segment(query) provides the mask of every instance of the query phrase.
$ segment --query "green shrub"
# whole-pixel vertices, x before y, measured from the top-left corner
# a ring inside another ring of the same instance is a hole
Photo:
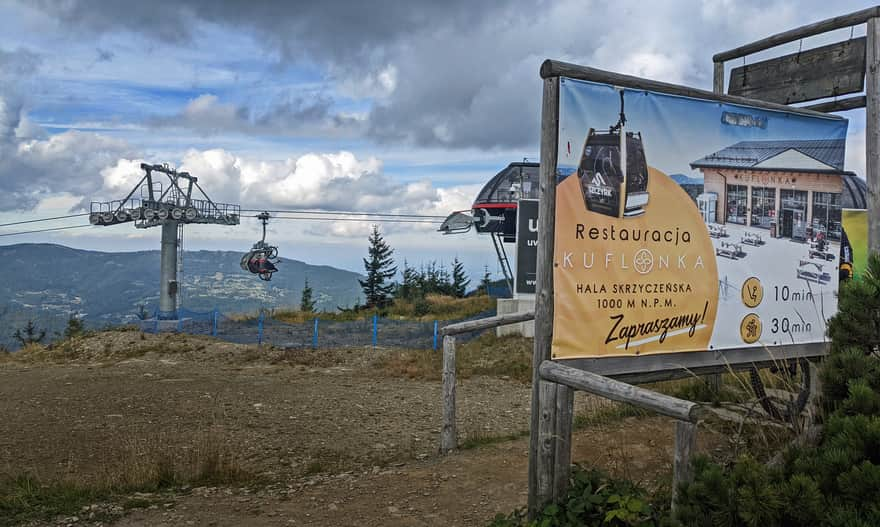
[[[821,372],[827,418],[821,443],[816,448],[792,448],[786,451],[780,467],[770,468],[749,458],[741,459],[731,467],[725,468],[703,459],[696,462],[694,481],[681,489],[677,519],[685,526],[722,525],[731,527],[748,526],[844,526],[848,527],[880,525],[880,361],[876,355],[880,340],[880,258],[875,254],[869,258],[868,269],[860,281],[841,285],[837,314],[828,322],[832,346]]]
[[[648,527],[670,525],[667,511],[653,507],[645,491],[628,481],[611,479],[598,470],[576,467],[573,471],[569,490],[565,498],[559,503],[549,505],[542,510],[536,520],[527,522],[524,511],[520,510],[508,516],[497,515],[490,527],[591,527],[595,526],[628,527]]]

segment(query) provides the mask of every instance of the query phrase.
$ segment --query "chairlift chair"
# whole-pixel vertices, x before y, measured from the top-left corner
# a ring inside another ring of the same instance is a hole
[[[275,264],[279,263],[278,254],[278,247],[265,243],[266,231],[266,226],[270,216],[268,212],[263,212],[255,216],[262,222],[262,239],[254,244],[250,251],[243,255],[240,264],[242,269],[258,275],[262,281],[270,281],[273,273],[278,270]]]

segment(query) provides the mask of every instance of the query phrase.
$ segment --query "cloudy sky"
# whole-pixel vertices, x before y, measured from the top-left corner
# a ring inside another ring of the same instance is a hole
[[[509,162],[538,156],[540,93],[539,64],[547,57],[711,90],[712,54],[789,28],[867,7],[868,2],[742,0],[644,1],[389,1],[154,0],[148,3],[107,0],[0,0],[0,223],[83,211],[91,200],[121,199],[137,181],[140,161],[166,162],[194,173],[214,200],[241,203],[245,208],[311,209],[444,215],[455,209],[467,209],[483,183]],[[370,223],[275,222],[269,236],[280,245],[282,256],[360,271]],[[415,263],[461,257],[475,276],[486,265],[498,270],[489,240],[473,234],[443,237],[425,225],[389,224],[381,226],[399,258]],[[98,250],[158,249],[159,232],[122,225],[0,238],[0,243],[51,242]],[[186,239],[187,249],[247,249],[257,235],[257,222],[246,218],[238,228],[190,227]],[[863,174],[864,112],[851,112],[848,168]],[[850,37],[847,29],[803,42],[804,49]],[[797,51],[796,43],[773,50],[773,54]],[[77,224],[76,219],[36,227]]]

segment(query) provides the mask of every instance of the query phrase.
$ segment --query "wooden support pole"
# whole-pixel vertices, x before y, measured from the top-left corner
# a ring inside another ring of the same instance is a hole
[[[550,359],[551,353],[553,326],[553,259],[555,236],[556,171],[558,148],[559,105],[559,93],[560,79],[556,77],[544,78],[543,87],[539,189],[539,206],[535,322],[535,336],[534,340],[529,458],[529,488],[528,507],[529,517],[534,518],[538,510],[553,497],[548,486],[541,487],[538,480],[539,430],[543,408],[555,413],[555,390],[542,397],[540,391],[541,382],[539,368],[543,361]],[[551,486],[553,478],[544,483]]]
[[[553,500],[558,502],[564,498],[567,492],[570,477],[571,463],[573,408],[574,391],[566,385],[556,383],[556,431],[555,436],[556,442],[555,446]]]
[[[447,454],[457,448],[456,405],[456,364],[455,337],[447,335],[443,339],[443,367],[442,376],[443,410],[442,425],[440,439],[440,454]]]
[[[724,94],[724,62],[713,62],[713,92],[719,94]]]
[[[867,193],[868,236],[868,248],[870,252],[880,251],[880,18],[874,17],[867,20],[866,81],[866,171]]]
[[[676,510],[680,484],[692,481],[692,469],[691,464],[692,456],[696,449],[696,438],[697,424],[690,422],[677,420],[675,423],[675,433],[673,475],[672,504],[673,513]]]
[[[539,400],[538,447],[536,461],[536,496],[539,507],[551,501],[554,496],[555,474],[554,475],[557,442],[556,434],[557,430],[556,425],[557,410],[556,406],[557,384],[541,380],[539,384]]]
[[[724,64],[723,60],[718,62],[713,62],[713,93],[720,94],[724,94]],[[705,377],[711,391],[716,394],[720,393],[721,385],[721,374],[711,374]]]

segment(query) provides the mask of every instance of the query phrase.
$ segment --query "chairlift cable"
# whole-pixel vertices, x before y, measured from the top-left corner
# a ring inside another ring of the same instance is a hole
[[[267,212],[275,214],[304,214],[344,216],[371,216],[411,218],[440,219],[444,219],[446,216],[432,215],[408,214],[367,212],[345,211],[326,211],[304,210],[277,210],[255,209],[239,209],[243,212]]]
[[[74,229],[88,227],[92,227],[92,224],[87,224],[83,225],[79,225],[60,227],[34,230],[13,232],[9,233],[0,233],[0,237],[21,235],[26,234],[39,233],[44,232],[65,230],[70,229]]]
[[[421,220],[417,219],[369,218],[362,219],[347,217],[336,218],[332,217],[275,216],[274,219],[298,220],[303,221],[336,221],[359,222],[394,223],[405,224],[405,223],[414,224],[435,225],[442,222],[437,221]],[[86,225],[79,225],[69,226],[4,233],[0,233],[0,237],[4,237],[65,230],[89,227],[93,225],[88,224]],[[33,221],[45,221],[43,220],[30,220]]]
[[[274,219],[282,219],[308,221],[338,221],[361,222],[388,223],[407,223],[431,225],[439,225],[443,221],[435,220],[405,219],[381,218],[369,218],[335,217],[323,217],[281,216],[275,216]]]
[[[88,216],[90,213],[80,213],[68,215],[37,219],[25,220],[0,224],[0,227],[12,226],[15,225],[33,223],[45,221],[49,221],[63,219],[67,219],[77,217]]]

